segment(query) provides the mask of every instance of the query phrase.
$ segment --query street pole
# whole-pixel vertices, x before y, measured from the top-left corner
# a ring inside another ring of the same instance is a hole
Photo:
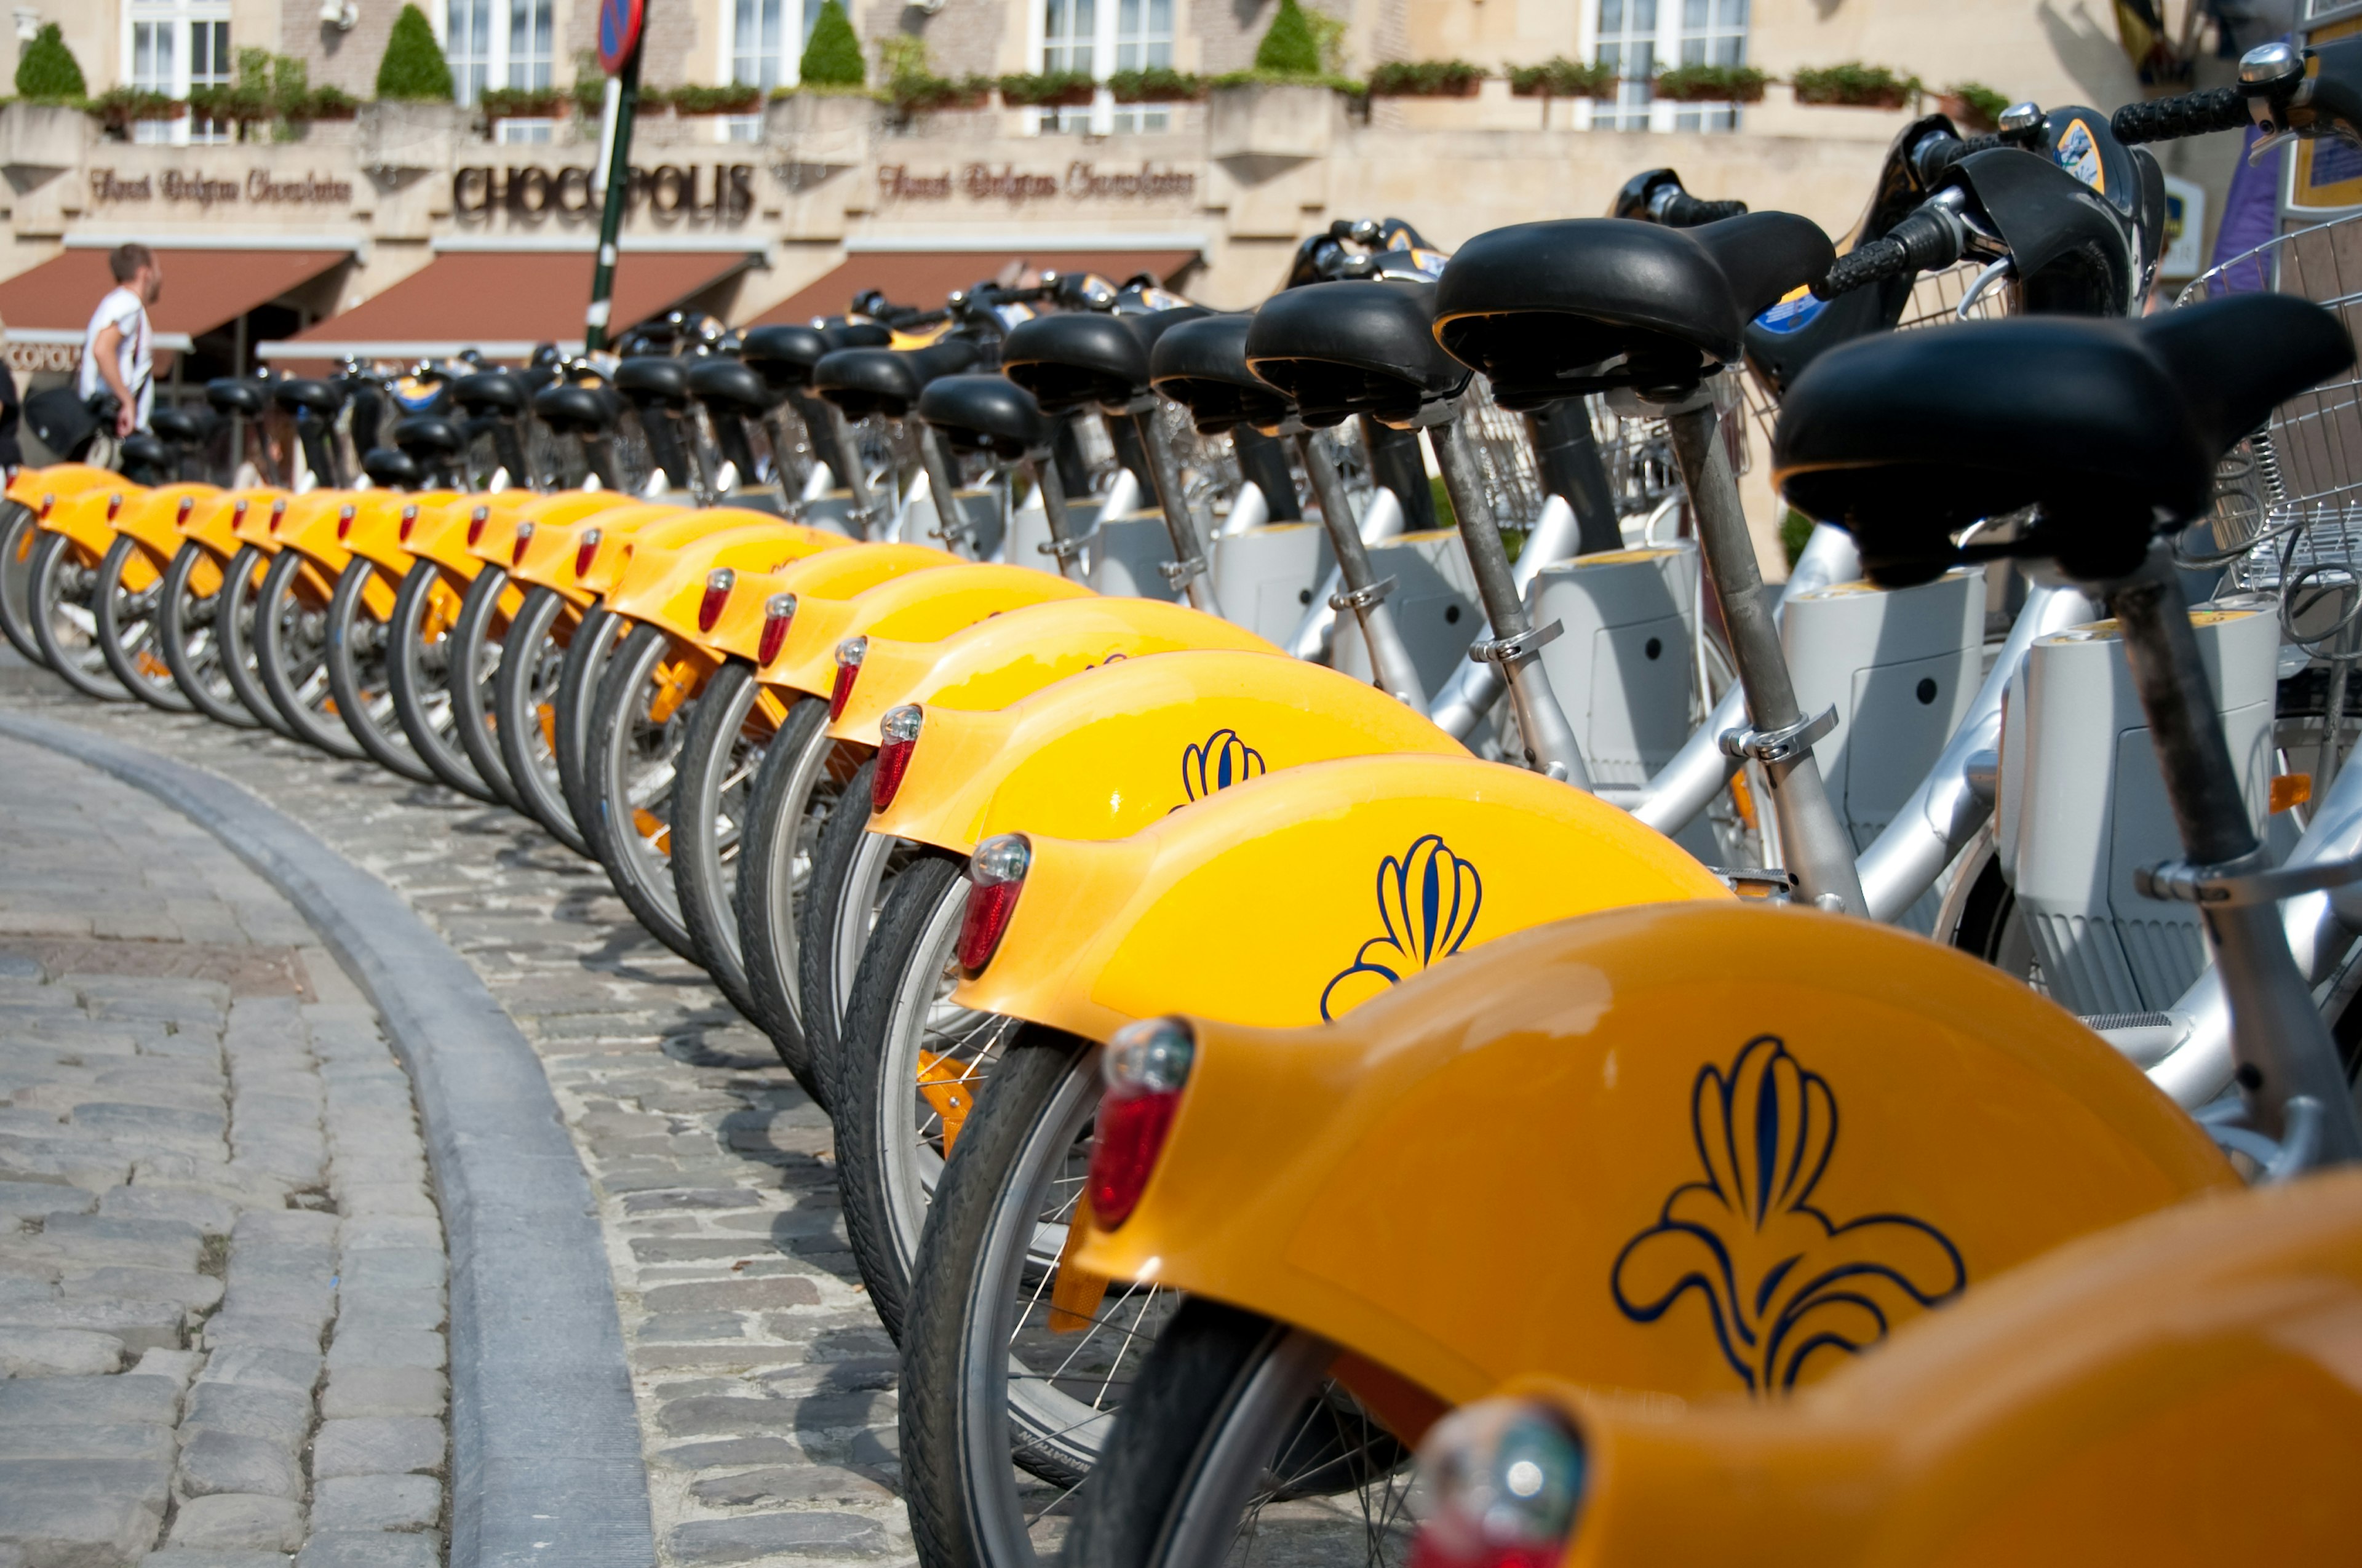
[[[631,144],[639,89],[641,51],[636,42],[621,72],[609,80],[603,130],[605,181],[599,244],[586,322],[585,352],[596,353],[606,346],[620,232],[629,193]]]

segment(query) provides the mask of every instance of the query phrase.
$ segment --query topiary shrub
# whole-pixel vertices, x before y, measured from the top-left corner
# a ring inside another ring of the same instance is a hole
[[[376,80],[375,94],[379,100],[448,102],[454,98],[453,80],[445,57],[425,15],[414,4],[405,4],[395,19]]]
[[[804,84],[815,86],[860,87],[866,81],[865,61],[859,40],[839,0],[826,0],[814,22],[812,32],[800,62],[800,80]]]
[[[1324,69],[1318,36],[1297,0],[1282,0],[1271,25],[1258,46],[1253,67],[1257,72],[1296,76],[1319,76]]]
[[[87,84],[79,63],[62,38],[59,24],[48,23],[41,26],[33,40],[24,49],[15,73],[15,87],[19,95],[29,100],[50,102],[82,100],[87,96]]]

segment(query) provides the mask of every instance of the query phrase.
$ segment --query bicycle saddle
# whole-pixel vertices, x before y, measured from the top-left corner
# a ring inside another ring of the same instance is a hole
[[[1749,320],[1794,289],[1822,280],[1834,259],[1833,247],[1817,226],[1804,217],[1777,212],[1753,214],[1685,230],[1621,219],[1573,219],[1513,226],[1480,235],[1456,252],[1436,286],[1436,338],[1448,352],[1489,376],[1497,403],[1512,410],[1617,385],[1678,396],[1739,355],[1741,331]]]
[[[1308,425],[1331,426],[1353,414],[1368,414],[1396,426],[1413,423],[1422,403],[1458,395],[1471,379],[1469,370],[1438,348],[1433,327],[1436,285],[1412,282],[1341,282],[1284,293],[1267,302],[1256,314],[1245,341],[1246,362],[1253,373],[1296,401]]]
[[[828,352],[853,348],[882,348],[891,345],[893,335],[891,329],[877,322],[839,322],[817,329]]]
[[[781,401],[786,389],[774,390],[758,371],[736,359],[712,357],[695,365],[689,373],[689,385],[692,393],[714,412],[757,418]]]
[[[407,491],[423,490],[425,486],[425,476],[419,462],[407,453],[395,448],[373,448],[362,456],[361,468],[372,482],[381,488]]]
[[[744,334],[741,348],[742,362],[757,372],[773,388],[781,392],[809,383],[814,365],[831,349],[822,332],[806,326],[784,325],[751,328]]]
[[[172,455],[163,441],[146,432],[138,432],[123,438],[118,448],[120,470],[128,477],[147,482],[159,482],[171,472],[173,463]]]
[[[344,403],[344,392],[339,387],[328,381],[312,379],[292,379],[273,384],[270,394],[279,404],[291,410],[306,410],[325,419],[333,417]]]
[[[622,359],[613,377],[614,387],[636,405],[665,404],[676,407],[685,405],[689,396],[688,369],[681,361],[662,356],[639,356]]]
[[[414,456],[425,455],[447,457],[458,454],[466,444],[462,430],[452,421],[440,415],[410,415],[396,421],[392,427],[391,436],[397,448]]]
[[[1976,521],[2038,505],[2042,518],[2024,552],[2053,554],[2071,575],[2092,580],[2125,574],[2137,565],[2159,515],[2182,522],[2210,506],[2216,460],[2285,400],[2355,362],[2354,345],[2334,314],[2295,296],[2251,293],[2126,322],[2032,316],[1869,337],[1828,350],[1798,378],[1783,404],[1772,441],[1774,483],[1800,511],[1852,530],[1871,580],[1898,585],[1931,580],[1960,557],[1950,536]]]
[[[961,374],[940,377],[926,385],[916,405],[917,415],[940,433],[956,451],[982,451],[1001,458],[1018,458],[1048,447],[1054,429],[1032,395],[1003,374]]]
[[[1218,436],[1243,423],[1266,429],[1276,427],[1297,413],[1291,402],[1269,383],[1258,379],[1248,367],[1245,349],[1254,316],[1249,313],[1209,315],[1175,326],[1161,337],[1151,355],[1151,380],[1155,391],[1188,410],[1199,433]]]
[[[159,405],[153,409],[150,420],[152,433],[164,441],[184,447],[194,447],[203,443],[208,432],[193,412],[173,406]]]
[[[815,365],[812,377],[813,391],[844,411],[848,418],[858,419],[877,412],[898,420],[909,412],[923,388],[908,355],[880,347],[833,350]]]
[[[609,430],[615,422],[616,411],[613,396],[601,389],[571,383],[557,383],[535,392],[531,401],[535,414],[557,435],[595,436]]]
[[[481,371],[460,377],[451,384],[452,398],[469,415],[519,414],[524,410],[528,396],[524,383],[517,375],[505,371]]]
[[[1061,412],[1087,404],[1121,412],[1149,392],[1151,339],[1144,328],[1153,316],[1125,316],[1080,312],[1035,317],[1012,328],[1001,345],[1002,371],[1035,397],[1042,409]]]
[[[213,379],[206,383],[204,392],[208,404],[225,414],[237,414],[251,418],[261,417],[266,406],[262,389],[259,383],[237,376]]]

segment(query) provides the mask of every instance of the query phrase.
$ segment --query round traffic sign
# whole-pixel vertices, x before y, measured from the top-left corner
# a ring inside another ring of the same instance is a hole
[[[601,0],[599,17],[599,47],[602,67],[611,76],[621,72],[640,40],[644,19],[644,0]]]

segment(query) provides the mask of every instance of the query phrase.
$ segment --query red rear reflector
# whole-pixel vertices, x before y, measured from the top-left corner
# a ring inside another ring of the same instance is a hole
[[[535,524],[528,520],[518,524],[512,552],[512,569],[520,566],[535,532]]]
[[[849,699],[866,653],[866,636],[855,636],[839,643],[835,653],[836,664],[830,698],[830,715],[832,722],[841,717]]]
[[[176,523],[186,519],[193,509],[193,497],[185,495],[179,501],[176,515]]]
[[[233,513],[233,527],[243,519],[248,509],[249,502],[245,498],[240,498],[234,502]],[[46,506],[43,513],[46,515]]]
[[[488,507],[479,506],[472,511],[466,537],[468,546],[471,548],[478,545],[485,529],[489,514]]]
[[[124,502],[125,497],[121,492],[114,492],[110,495],[105,519],[110,523],[115,521]]]
[[[580,537],[575,559],[575,574],[578,580],[586,577],[595,561],[596,555],[603,537],[602,530],[594,528],[586,531]]]
[[[797,607],[797,597],[790,592],[773,595],[766,602],[765,617],[758,646],[758,664],[767,667],[778,657],[791,626]]]
[[[336,532],[336,536],[340,544],[348,539],[357,509],[348,503],[340,508]]]
[[[287,507],[286,500],[282,498],[273,502],[268,530],[271,535],[276,536],[282,522]]]
[[[1087,1189],[1094,1224],[1112,1231],[1135,1209],[1166,1140],[1194,1060],[1195,1041],[1187,1025],[1176,1019],[1163,1018],[1136,1021],[1115,1032],[1100,1064],[1104,1089],[1089,1162]]]
[[[889,808],[906,774],[923,721],[923,710],[920,704],[902,704],[888,711],[880,721],[880,747],[876,759],[872,786],[873,812],[883,812]]]
[[[734,570],[723,567],[709,573],[699,606],[698,620],[701,632],[710,633],[723,613],[734,583]]]
[[[401,514],[398,529],[398,538],[400,543],[407,545],[412,536],[419,509],[414,505],[405,505]]]
[[[958,960],[971,979],[989,965],[1010,919],[1030,866],[1030,843],[1021,834],[1002,834],[984,841],[971,856],[969,870],[970,886],[956,948]]]
[[[38,516],[44,520],[50,515],[56,500],[54,493],[45,493],[42,498]]]

